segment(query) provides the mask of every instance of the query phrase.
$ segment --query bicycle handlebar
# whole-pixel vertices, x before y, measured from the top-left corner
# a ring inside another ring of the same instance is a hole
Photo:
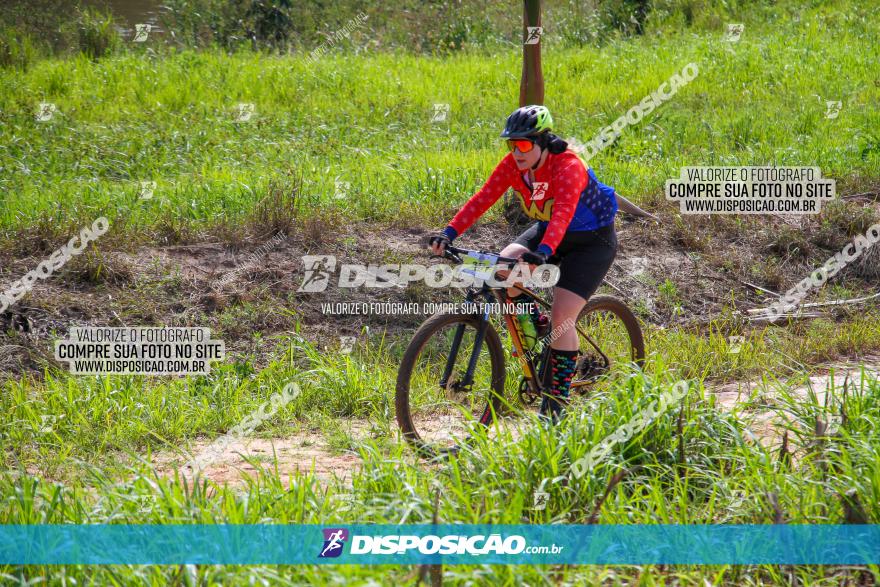
[[[444,249],[442,257],[454,261],[459,264],[464,263],[460,256],[462,254],[478,253],[491,254],[497,256],[500,263],[503,263],[513,265],[520,263],[520,259],[498,256],[493,253],[489,253],[485,251],[477,251],[455,247],[451,245],[447,245]]]

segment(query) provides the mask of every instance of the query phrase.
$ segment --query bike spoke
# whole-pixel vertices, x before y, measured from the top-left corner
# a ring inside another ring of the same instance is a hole
[[[491,390],[491,363],[485,342],[480,343],[480,353],[473,353],[479,338],[477,331],[472,324],[457,323],[436,332],[426,343],[419,354],[412,372],[409,391],[410,413],[414,427],[423,441],[436,449],[447,449],[467,441],[481,425],[479,421],[487,405]],[[473,361],[473,381],[466,385],[468,368]]]
[[[597,310],[582,316],[578,323],[580,343],[580,354],[576,367],[572,388],[582,392],[588,390],[602,390],[613,380],[625,375],[632,368],[634,356],[634,348],[625,324],[615,313],[605,310]]]

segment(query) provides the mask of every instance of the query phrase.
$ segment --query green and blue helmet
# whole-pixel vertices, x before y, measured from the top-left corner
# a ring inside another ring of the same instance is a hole
[[[511,139],[531,137],[552,130],[553,120],[549,111],[544,105],[531,105],[518,108],[507,119],[505,128],[501,135],[501,138]]]

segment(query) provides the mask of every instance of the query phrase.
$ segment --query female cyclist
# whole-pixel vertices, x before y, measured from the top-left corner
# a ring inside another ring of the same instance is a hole
[[[433,253],[442,256],[443,249],[467,229],[511,187],[515,190],[526,215],[537,220],[512,243],[505,247],[500,254],[533,265],[545,264],[552,257],[560,263],[560,278],[554,290],[551,318],[552,325],[574,324],[587,299],[596,291],[616,256],[617,244],[614,221],[618,206],[614,189],[599,182],[592,169],[587,168],[575,152],[568,150],[568,144],[551,132],[553,121],[547,107],[534,105],[519,108],[509,116],[501,137],[506,139],[511,152],[501,160],[481,189],[467,201],[442,232],[432,237],[429,242]],[[579,346],[577,331],[570,327],[554,335],[550,353],[552,376],[550,395],[543,397],[540,413],[556,422],[564,415]],[[519,293],[511,289],[507,294]]]

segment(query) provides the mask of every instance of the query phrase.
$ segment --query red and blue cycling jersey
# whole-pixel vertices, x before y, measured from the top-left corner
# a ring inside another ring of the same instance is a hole
[[[504,157],[478,192],[471,197],[454,217],[444,232],[452,239],[466,230],[511,187],[519,196],[522,207],[526,215],[537,220],[546,229],[538,250],[548,255],[553,254],[567,231],[589,231],[611,225],[618,208],[614,189],[598,181],[592,169],[587,168],[578,156],[572,150],[557,154],[549,153],[544,163],[535,173],[535,179],[531,186],[527,185],[511,154]]]

